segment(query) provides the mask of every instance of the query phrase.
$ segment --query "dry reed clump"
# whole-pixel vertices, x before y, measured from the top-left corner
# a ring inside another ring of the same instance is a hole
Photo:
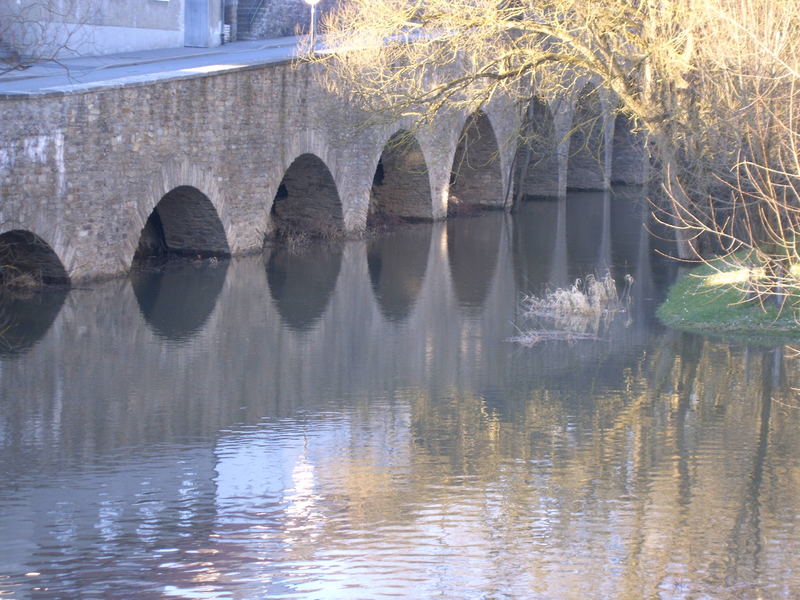
[[[0,267],[0,289],[20,295],[23,295],[35,290],[41,289],[44,284],[40,273],[24,271],[11,266],[4,265]]]
[[[625,312],[630,301],[630,292],[634,279],[629,275],[625,275],[625,286],[622,293],[618,293],[616,283],[609,272],[602,278],[598,278],[591,274],[583,279],[578,279],[571,287],[552,290],[541,297],[525,296],[522,301],[523,317],[531,325],[525,329],[518,328],[519,334],[508,340],[529,347],[545,341],[556,341],[597,340],[617,314]]]

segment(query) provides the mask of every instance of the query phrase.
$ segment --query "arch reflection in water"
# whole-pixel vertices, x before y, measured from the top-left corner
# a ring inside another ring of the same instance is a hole
[[[455,293],[461,307],[476,312],[481,310],[485,301],[496,269],[504,214],[500,213],[488,213],[483,215],[449,220],[447,224],[447,240],[448,260]]]
[[[517,288],[521,294],[539,294],[549,278],[551,258],[556,240],[558,209],[559,201],[524,202],[514,215],[512,236],[514,269]]]
[[[582,277],[599,269],[607,270],[610,247],[607,206],[605,192],[571,192],[566,199],[566,243],[570,267],[569,279]]]
[[[266,265],[268,286],[272,297],[285,324],[291,329],[298,331],[307,331],[316,324],[325,312],[336,284],[341,266],[343,251],[343,243],[335,241],[312,243],[298,249],[278,246],[270,250]]]
[[[60,311],[68,292],[67,287],[59,287],[42,291],[18,292],[9,290],[0,292],[0,358],[10,358],[22,355],[31,349],[47,332]]]
[[[214,263],[203,261],[188,262],[184,261],[169,263],[159,268],[135,267],[130,274],[131,283],[142,315],[156,335],[171,341],[185,341],[202,329],[215,307],[224,284],[229,263],[225,260]]]
[[[410,314],[422,286],[427,267],[432,234],[432,226],[428,224],[420,224],[372,239],[367,243],[367,263],[372,287],[381,311],[385,318],[391,321],[399,321],[404,319]]]

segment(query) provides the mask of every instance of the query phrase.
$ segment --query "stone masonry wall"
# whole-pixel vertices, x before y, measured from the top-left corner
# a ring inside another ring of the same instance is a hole
[[[358,230],[365,227],[376,166],[390,136],[402,127],[397,122],[371,128],[358,127],[365,119],[348,101],[328,95],[315,81],[312,65],[272,64],[216,74],[67,93],[23,96],[0,96],[1,127],[0,150],[0,231],[25,230],[40,236],[60,258],[71,280],[109,276],[128,272],[147,219],[164,195],[180,186],[190,186],[209,199],[219,217],[232,255],[261,249],[265,233],[271,229],[270,209],[284,175],[296,158],[307,153],[318,157],[330,172],[337,187],[345,230]],[[449,113],[428,129],[417,130],[415,134],[425,160],[431,189],[431,216],[436,219],[446,215],[448,182],[458,137],[468,116]],[[502,150],[500,158],[503,174],[513,155]]]
[[[421,206],[418,198],[398,212],[384,205],[381,209],[399,216],[445,218],[451,198],[484,206],[502,206],[511,193],[510,175],[518,143],[519,116],[513,104],[498,96],[473,117],[446,110],[430,125],[418,128],[406,118],[364,128],[365,116],[346,99],[333,96],[318,84],[314,72],[320,65],[283,63],[263,65],[176,79],[41,94],[0,96],[0,234],[16,230],[33,232],[51,247],[72,281],[127,273],[148,218],[165,195],[182,186],[189,193],[171,219],[169,207],[162,205],[165,234],[185,241],[171,243],[189,250],[241,254],[261,249],[265,235],[274,229],[270,210],[289,167],[302,155],[312,155],[334,181],[338,203],[315,203],[312,226],[325,231],[325,219],[351,232],[365,228],[371,200],[385,204],[393,197],[389,189],[379,199],[373,192],[381,156],[385,155],[384,176],[392,169],[390,137],[401,130],[413,132],[413,192],[429,188],[429,209]],[[567,180],[568,140],[558,147],[559,190]],[[557,132],[569,131],[568,111],[555,111]],[[196,232],[213,232],[211,246],[196,245]],[[462,165],[451,189],[451,172],[455,165]],[[597,185],[605,185],[601,170]]]

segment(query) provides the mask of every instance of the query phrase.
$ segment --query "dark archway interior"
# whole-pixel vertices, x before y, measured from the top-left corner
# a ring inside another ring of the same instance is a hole
[[[521,142],[515,158],[514,171],[516,194],[521,197],[549,198],[558,196],[559,170],[554,121],[549,107],[537,98],[533,98],[528,106],[521,131]]]
[[[485,113],[478,111],[469,118],[461,134],[457,148],[451,173],[448,212],[452,214],[466,208],[479,206],[488,207],[502,205],[504,193],[499,161],[499,147],[491,122]]]
[[[130,274],[131,283],[142,315],[157,336],[173,341],[185,341],[202,329],[215,307],[226,277],[228,261],[220,261],[214,264],[199,261],[171,263],[155,270],[144,267],[134,268]]]
[[[315,155],[306,153],[300,156],[292,163],[286,172],[274,198],[271,215],[274,236],[279,237],[297,234],[306,234],[314,236],[338,236],[344,229],[344,223],[341,203],[334,179],[324,162]]]
[[[598,89],[587,85],[579,96],[574,112],[569,147],[569,157],[567,171],[567,190],[601,190],[605,188],[604,169],[604,153],[602,109]]]
[[[134,260],[142,260],[175,256],[205,257],[226,257],[231,254],[224,228],[215,208],[207,196],[192,186],[178,186],[163,196],[150,215],[142,231]]]
[[[0,235],[0,283],[3,287],[24,289],[35,288],[45,285],[67,285],[71,282],[64,266],[50,246],[41,238],[30,231],[22,230],[12,230]]]
[[[427,167],[422,150],[415,138],[403,130],[393,135],[387,143],[379,160],[373,180],[370,208],[366,225],[371,227],[398,220],[419,220],[432,218],[432,200]]]
[[[646,175],[645,168],[645,150],[644,136],[639,132],[634,131],[634,124],[626,115],[621,114],[616,117],[614,130],[611,181],[615,185],[639,185],[644,184]]]
[[[297,331],[305,331],[311,329],[324,314],[336,285],[342,261],[343,247],[341,243],[334,241],[324,243],[313,243],[295,250],[289,249],[281,245],[271,249],[266,267],[268,284],[270,293],[285,324],[291,329]]]
[[[371,285],[382,314],[388,321],[400,321],[406,318],[412,310],[422,286],[427,266],[432,234],[431,225],[421,224],[406,228],[369,240],[367,248],[367,259]]]

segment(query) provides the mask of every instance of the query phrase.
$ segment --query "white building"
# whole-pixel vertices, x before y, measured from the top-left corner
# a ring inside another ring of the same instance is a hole
[[[80,55],[94,55],[185,46],[210,47],[221,45],[226,0],[1,0],[0,5],[0,48],[27,56],[50,58]]]

